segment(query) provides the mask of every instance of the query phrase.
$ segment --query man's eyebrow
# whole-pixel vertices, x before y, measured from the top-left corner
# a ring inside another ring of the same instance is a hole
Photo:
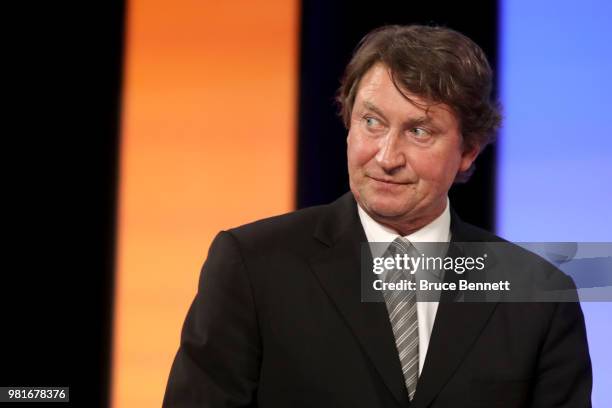
[[[363,104],[365,108],[376,113],[384,118],[385,118],[385,116],[382,111],[371,102],[366,100],[367,101],[363,101]]]
[[[434,120],[429,116],[421,116],[419,117],[410,119],[406,122],[411,126],[427,125],[435,123],[434,122]]]
[[[433,124],[435,122],[431,116],[427,115],[423,115],[418,117],[407,120],[406,124],[410,126],[415,126]],[[363,106],[367,109],[381,116],[386,119],[384,113],[370,101],[363,101]]]

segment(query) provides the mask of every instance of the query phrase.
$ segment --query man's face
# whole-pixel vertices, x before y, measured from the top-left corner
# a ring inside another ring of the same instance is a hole
[[[467,170],[478,154],[478,146],[464,151],[458,120],[446,104],[431,105],[426,111],[427,101],[408,91],[404,92],[416,105],[407,100],[394,86],[388,68],[381,64],[376,64],[362,77],[355,99],[347,141],[348,166],[351,191],[362,208],[376,220],[387,225],[415,225],[424,220],[433,220],[445,209],[446,195],[458,172]]]

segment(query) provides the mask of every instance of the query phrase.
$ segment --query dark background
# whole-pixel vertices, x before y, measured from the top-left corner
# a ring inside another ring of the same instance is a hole
[[[124,1],[107,0],[98,2],[46,2],[22,4],[23,8],[4,14],[5,19],[10,20],[8,42],[15,50],[5,57],[15,69],[15,73],[7,77],[12,93],[8,96],[11,113],[4,115],[4,165],[3,202],[8,205],[3,222],[6,241],[2,274],[1,314],[0,385],[5,386],[70,386],[70,403],[45,403],[44,406],[106,407],[109,403],[110,358],[118,141],[124,20]],[[19,403],[20,407],[42,405]]]
[[[7,79],[16,89],[5,125],[6,133],[4,201],[9,206],[5,214],[5,258],[2,288],[2,345],[0,353],[0,386],[70,386],[72,403],[58,406],[108,407],[109,398],[117,173],[125,2],[116,0],[92,3],[36,5],[16,19],[10,42],[19,50],[10,60],[18,70]],[[360,38],[371,29],[384,24],[426,23],[443,25],[465,33],[483,47],[495,70],[497,35],[496,3],[474,5],[449,1],[411,2],[376,1],[372,2],[305,0],[302,5],[298,132],[298,175],[296,208],[330,202],[348,190],[345,132],[333,100],[343,70]],[[477,161],[477,170],[469,184],[452,189],[452,204],[464,219],[488,229],[493,229],[495,151],[489,147]]]

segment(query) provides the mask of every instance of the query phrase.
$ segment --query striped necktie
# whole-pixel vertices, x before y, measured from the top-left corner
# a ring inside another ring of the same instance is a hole
[[[383,294],[388,312],[403,373],[407,389],[411,402],[415,393],[418,379],[419,367],[419,343],[416,298],[416,291],[385,290]],[[397,254],[402,255],[406,254],[410,255],[414,250],[410,242],[402,237],[398,237],[390,244],[384,256],[393,257]],[[387,282],[399,282],[403,279],[415,281],[415,275],[407,271],[392,269],[387,272]]]

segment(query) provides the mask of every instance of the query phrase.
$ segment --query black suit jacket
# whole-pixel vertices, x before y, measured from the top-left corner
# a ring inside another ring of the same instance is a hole
[[[361,303],[360,270],[360,243],[366,241],[352,194],[348,193],[330,205],[315,207],[249,224],[220,234],[215,238],[202,271],[197,294],[184,323],[180,346],[171,370],[163,407],[352,407],[590,407],[591,371],[582,312],[578,303],[440,303],[436,317],[424,366],[413,402],[409,402],[385,303]],[[453,213],[451,225],[453,241],[498,241],[498,237],[462,222]]]

